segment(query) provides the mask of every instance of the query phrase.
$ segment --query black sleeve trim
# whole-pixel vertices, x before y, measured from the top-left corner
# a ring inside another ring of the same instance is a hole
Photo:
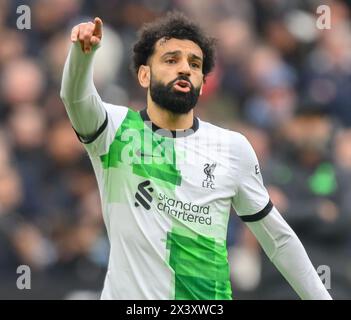
[[[80,142],[85,144],[89,144],[96,140],[105,129],[107,127],[108,121],[108,115],[106,110],[106,116],[104,122],[96,132],[96,133],[91,136],[87,137],[82,136],[72,127],[76,134]]]
[[[245,222],[253,222],[258,221],[262,219],[269,214],[273,207],[273,204],[270,199],[268,203],[260,212],[259,212],[255,214],[251,215],[240,216],[241,219]]]

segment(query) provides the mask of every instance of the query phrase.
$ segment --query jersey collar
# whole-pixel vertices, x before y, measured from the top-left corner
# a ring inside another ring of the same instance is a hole
[[[185,137],[195,133],[198,130],[199,126],[199,122],[198,118],[194,117],[193,119],[193,123],[191,128],[182,130],[170,130],[161,128],[156,125],[156,124],[152,123],[147,113],[147,109],[146,108],[140,111],[140,115],[142,119],[146,124],[148,127],[152,129],[152,131],[163,136],[168,137],[174,138]]]

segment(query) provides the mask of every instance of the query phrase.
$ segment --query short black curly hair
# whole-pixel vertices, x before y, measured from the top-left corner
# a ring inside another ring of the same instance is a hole
[[[173,11],[168,13],[165,17],[158,19],[153,22],[145,24],[144,25],[139,32],[139,38],[133,48],[133,62],[132,69],[137,75],[140,65],[146,65],[148,59],[154,52],[155,45],[158,40],[163,38],[168,39],[174,38],[184,40],[182,39],[190,40],[197,44],[201,49],[204,57],[202,70],[205,78],[210,73],[214,66],[215,62],[215,47],[216,39],[205,35],[204,31],[198,25],[193,22],[182,13],[175,11]]]

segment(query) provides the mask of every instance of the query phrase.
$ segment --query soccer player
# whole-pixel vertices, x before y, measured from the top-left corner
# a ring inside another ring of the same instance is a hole
[[[93,60],[96,50],[101,46],[103,24],[100,18],[75,26],[71,33],[72,46],[65,65],[62,82],[61,95],[74,130],[87,151],[94,169],[100,193],[104,219],[110,243],[109,263],[101,299],[232,299],[229,269],[226,246],[227,226],[231,205],[256,237],[270,259],[302,299],[331,299],[298,238],[273,205],[263,184],[257,157],[247,139],[239,133],[223,129],[201,120],[193,115],[193,110],[201,93],[206,77],[214,65],[214,41],[204,33],[200,27],[181,14],[173,12],[162,18],[144,26],[133,49],[134,68],[140,85],[147,90],[146,108],[139,112],[127,107],[109,104],[102,101],[93,83]]]

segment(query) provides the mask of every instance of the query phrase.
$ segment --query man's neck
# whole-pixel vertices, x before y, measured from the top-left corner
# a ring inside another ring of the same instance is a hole
[[[162,108],[157,105],[151,101],[149,101],[147,109],[147,113],[150,119],[154,124],[160,128],[170,130],[183,130],[191,128],[193,124],[193,110],[186,114],[176,114],[168,110]]]

